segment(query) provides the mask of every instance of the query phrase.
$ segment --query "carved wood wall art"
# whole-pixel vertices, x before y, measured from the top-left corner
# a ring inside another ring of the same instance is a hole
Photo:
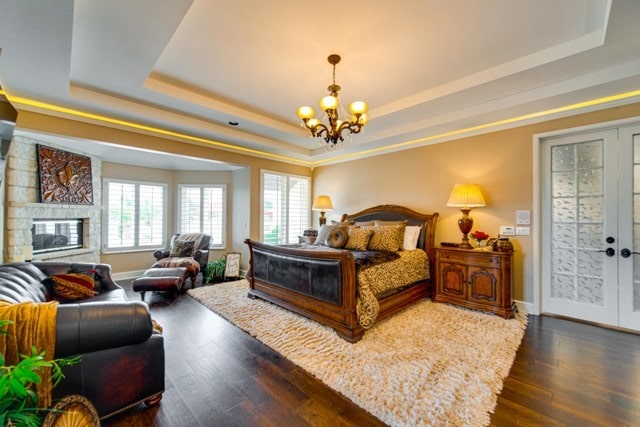
[[[93,203],[91,158],[41,145],[37,145],[38,170],[40,187],[40,203],[74,204],[89,205]]]

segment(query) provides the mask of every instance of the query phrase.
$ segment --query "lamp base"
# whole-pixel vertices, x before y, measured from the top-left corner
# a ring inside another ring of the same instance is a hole
[[[320,225],[321,226],[325,224],[326,224],[326,220],[325,213],[324,211],[320,211],[319,223]]]
[[[464,214],[458,221],[459,228],[463,235],[461,243],[457,246],[460,248],[469,249],[473,248],[469,241],[468,234],[471,230],[473,225],[473,219],[469,215],[470,209],[465,208],[460,211]]]

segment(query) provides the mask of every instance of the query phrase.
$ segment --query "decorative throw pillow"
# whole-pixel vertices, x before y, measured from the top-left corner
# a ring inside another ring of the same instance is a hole
[[[171,249],[169,257],[189,257],[193,256],[195,244],[195,241],[187,241],[175,240]]]
[[[389,251],[394,252],[398,251],[403,246],[404,236],[406,225],[404,224],[398,224],[400,225],[382,226],[373,227],[373,233],[369,242],[368,247],[369,250]]]
[[[74,273],[69,273],[50,276],[48,279],[48,286],[54,299],[63,302],[74,301],[89,298],[99,294],[94,290],[95,286],[94,278],[86,274]]]
[[[373,230],[369,228],[363,228],[354,226],[349,228],[349,236],[346,244],[345,249],[360,251],[366,251],[370,239],[373,232]]]
[[[405,224],[405,226],[408,222],[408,220],[374,220],[375,224],[373,225],[380,226],[387,226]]]
[[[404,236],[402,250],[415,250],[416,248],[422,226],[406,226]]]
[[[322,224],[318,232],[317,236],[315,240],[314,245],[325,245],[327,237],[328,237],[331,230],[336,226],[332,225],[330,225]]]
[[[337,226],[331,230],[326,240],[325,245],[332,248],[343,248],[346,244],[349,236],[347,227]]]
[[[348,227],[355,224],[353,222],[348,220],[343,222],[340,222],[333,220],[331,221],[331,225]]]

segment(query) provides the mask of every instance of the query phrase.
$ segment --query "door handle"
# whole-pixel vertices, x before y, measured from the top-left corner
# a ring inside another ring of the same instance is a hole
[[[603,252],[609,257],[613,257],[615,254],[615,249],[614,249],[610,247],[603,250],[597,251],[599,252]]]
[[[627,258],[631,256],[633,254],[640,254],[640,252],[638,252],[632,251],[627,248],[625,248],[621,250],[620,254],[623,258]]]

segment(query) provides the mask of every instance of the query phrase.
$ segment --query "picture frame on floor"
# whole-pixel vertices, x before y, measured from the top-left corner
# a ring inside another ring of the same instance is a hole
[[[240,266],[241,254],[237,252],[233,252],[231,253],[227,253],[225,257],[226,262],[225,267],[224,275],[224,279],[231,278],[236,278],[240,276]]]

